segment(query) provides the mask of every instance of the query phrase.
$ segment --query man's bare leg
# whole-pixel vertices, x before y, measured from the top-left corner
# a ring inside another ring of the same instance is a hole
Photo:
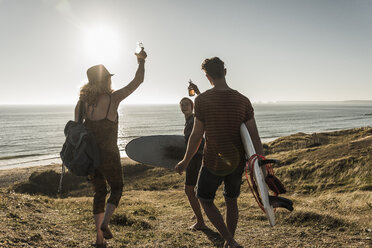
[[[230,232],[226,226],[222,216],[220,212],[213,202],[205,201],[201,201],[201,203],[207,216],[209,219],[225,240],[229,248],[230,247],[238,247],[239,245],[235,240]]]
[[[196,223],[189,228],[199,230],[207,229],[207,226],[205,225],[201,210],[199,202],[195,194],[195,185],[185,185],[185,192],[188,198],[191,208],[192,208],[196,218]]]
[[[232,236],[234,237],[237,226],[238,221],[239,217],[239,213],[238,209],[237,198],[229,198],[225,197],[226,207],[226,221],[227,227]]]
[[[198,230],[207,229],[207,227],[204,222],[203,215],[201,211],[199,201],[197,197],[196,199],[195,192],[195,185],[185,185],[185,192],[189,201],[191,207],[194,212],[196,219],[196,223],[189,228]]]

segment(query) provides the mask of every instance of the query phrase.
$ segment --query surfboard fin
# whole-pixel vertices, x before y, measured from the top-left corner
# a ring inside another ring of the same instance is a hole
[[[293,202],[290,200],[286,198],[277,196],[269,196],[269,201],[271,206],[275,208],[284,208],[290,211],[293,211]]]
[[[269,173],[265,178],[265,181],[271,191],[272,190],[276,195],[278,194],[282,194],[286,193],[286,190],[284,186],[278,178],[274,175]]]
[[[259,162],[259,166],[263,167],[265,165],[269,164],[269,166],[265,168],[265,167],[262,169],[265,173],[266,171],[265,177],[265,181],[270,190],[271,190],[277,195],[286,193],[286,190],[283,184],[282,183],[274,174],[271,164],[280,164],[280,161],[275,159],[261,159],[257,162]]]

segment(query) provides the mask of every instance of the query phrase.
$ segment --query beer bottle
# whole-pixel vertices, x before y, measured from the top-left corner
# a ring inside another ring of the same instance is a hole
[[[189,83],[188,90],[189,96],[194,96],[195,95],[195,91],[192,86],[192,82],[190,78]]]

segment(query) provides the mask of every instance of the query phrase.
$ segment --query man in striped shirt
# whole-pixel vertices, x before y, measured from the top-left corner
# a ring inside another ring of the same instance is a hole
[[[204,147],[203,156],[203,165],[200,171],[197,186],[197,195],[203,207],[208,218],[217,229],[225,240],[225,247],[241,247],[234,238],[234,236],[238,221],[238,210],[237,199],[240,193],[240,189],[242,174],[244,170],[245,154],[240,134],[240,124],[245,123],[252,139],[255,149],[258,154],[263,155],[263,150],[256,125],[253,108],[248,98],[228,86],[225,79],[226,71],[224,66],[224,62],[217,57],[204,60],[202,67],[206,74],[207,78],[213,87],[200,95],[195,99],[195,118],[193,130],[188,142],[187,150],[183,159],[175,167],[176,171],[181,174],[187,167],[190,161],[198,149],[204,134],[206,142]],[[226,225],[219,210],[213,202],[215,197],[215,192],[224,181],[224,195],[227,209],[226,214]]]

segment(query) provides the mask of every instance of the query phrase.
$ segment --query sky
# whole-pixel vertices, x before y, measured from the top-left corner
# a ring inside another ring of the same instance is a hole
[[[188,80],[192,79],[203,92],[211,87],[201,68],[202,60],[218,55],[226,64],[228,85],[246,95],[253,102],[372,100],[372,1],[366,0],[318,0],[240,0],[225,1],[213,0],[135,0],[127,1],[101,0],[0,0],[0,104],[75,104],[78,99],[79,88],[87,82],[86,71],[91,65],[104,64],[112,74],[113,89],[121,89],[133,79],[137,66],[134,54],[137,41],[142,42],[148,54],[144,83],[124,101],[130,104],[147,104],[178,103],[181,98],[187,95]]]

